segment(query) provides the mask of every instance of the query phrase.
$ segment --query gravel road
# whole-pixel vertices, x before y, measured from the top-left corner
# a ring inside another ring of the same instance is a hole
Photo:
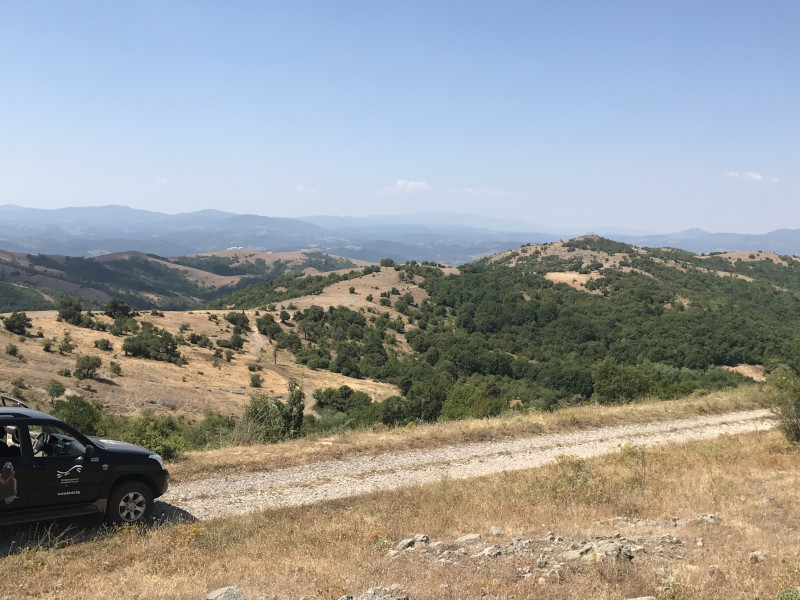
[[[540,466],[563,454],[579,457],[590,457],[612,452],[621,444],[628,443],[644,446],[712,438],[724,433],[735,434],[771,428],[774,424],[765,409],[673,421],[608,427],[560,434],[539,435],[509,441],[462,444],[436,449],[323,462],[297,467],[217,478],[174,485],[161,500],[199,519],[241,514],[260,509],[300,505],[439,481],[444,477],[457,479],[475,477],[508,470],[518,470]]]

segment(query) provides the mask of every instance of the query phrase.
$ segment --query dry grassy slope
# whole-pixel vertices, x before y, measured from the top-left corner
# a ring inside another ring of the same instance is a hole
[[[623,266],[619,263],[629,257],[625,254],[575,248],[570,248],[563,242],[552,242],[552,243],[524,245],[519,248],[496,254],[489,257],[492,262],[506,261],[507,266],[516,266],[520,261],[538,251],[540,259],[553,256],[563,259],[583,258],[584,264],[594,262],[601,262],[604,268],[614,268],[624,272],[635,272],[652,278],[652,274],[627,266]],[[598,273],[559,272],[545,273],[546,278],[555,283],[564,283],[576,289],[589,293],[594,293],[584,287],[587,282],[600,276]],[[724,259],[733,264],[740,260],[747,262],[753,262],[769,260],[777,264],[788,266],[787,262],[775,253],[753,252],[728,252],[713,255],[716,257]],[[714,274],[720,277],[732,277],[753,282],[753,278],[736,273],[716,270],[708,270],[698,267],[699,270]],[[685,267],[675,261],[654,258],[655,261],[685,272]],[[575,239],[598,239],[597,236],[588,235]],[[633,247],[636,252],[644,254],[646,249]],[[699,258],[708,258],[701,255]]]
[[[243,352],[236,355],[232,362],[214,358],[211,350],[184,345],[179,349],[189,360],[188,365],[182,366],[125,356],[121,350],[123,340],[107,333],[84,329],[57,322],[55,311],[28,312],[33,324],[32,333],[41,332],[45,338],[62,340],[66,331],[77,346],[72,355],[61,356],[55,351],[48,353],[43,350],[40,339],[30,337],[24,342],[4,329],[0,330],[0,392],[9,393],[14,379],[22,378],[28,388],[22,392],[38,406],[47,406],[45,386],[52,378],[61,381],[68,389],[68,393],[77,393],[98,401],[112,413],[133,414],[147,408],[161,413],[169,411],[196,417],[209,410],[227,414],[240,414],[252,393],[260,392],[277,395],[286,395],[289,378],[296,378],[306,391],[309,404],[314,403],[310,393],[317,388],[346,385],[369,394],[378,401],[398,392],[394,386],[369,380],[359,380],[324,371],[313,371],[294,362],[294,357],[286,351],[279,351],[275,365],[270,342],[253,332],[247,334]],[[230,337],[232,328],[223,318],[225,311],[164,312],[165,317],[154,317],[145,312],[140,320],[147,320],[175,334],[183,322],[189,325],[186,335],[192,332],[208,335],[212,340]],[[84,381],[58,376],[57,371],[64,368],[73,369],[77,354],[92,354],[102,357],[101,381]],[[261,365],[264,382],[260,390],[251,387],[248,365],[256,362]],[[93,347],[94,341],[102,338],[110,339],[114,347],[113,352],[103,352]],[[110,360],[118,362],[122,369],[122,377],[111,378],[109,368]],[[24,359],[20,360],[5,353],[6,345],[15,343]],[[247,311],[249,317],[254,324],[255,311]],[[210,321],[209,316],[218,314],[218,322]],[[253,346],[258,346],[257,336],[263,346],[259,351]]]
[[[226,414],[241,414],[252,392],[285,395],[289,378],[296,378],[307,392],[307,405],[312,404],[311,392],[318,388],[346,385],[369,394],[378,402],[399,392],[395,386],[370,380],[359,380],[326,371],[314,371],[296,363],[288,351],[279,351],[275,365],[270,341],[255,332],[256,310],[246,311],[254,330],[247,334],[244,350],[230,362],[214,358],[210,350],[188,345],[180,348],[190,363],[183,366],[125,356],[121,350],[124,338],[117,338],[107,333],[84,329],[57,322],[55,311],[30,312],[34,334],[61,341],[68,332],[77,347],[72,355],[62,356],[55,352],[43,352],[40,339],[30,337],[24,341],[0,328],[0,349],[11,343],[16,344],[25,360],[21,361],[3,352],[0,356],[0,390],[10,393],[13,379],[22,378],[28,387],[23,393],[43,406],[47,404],[46,385],[51,379],[59,379],[68,389],[68,393],[78,393],[98,401],[115,414],[134,414],[148,408],[160,412],[173,411],[195,417],[209,410]],[[378,273],[328,286],[321,294],[288,300],[276,306],[275,316],[290,305],[302,310],[311,306],[344,306],[367,315],[389,312],[392,319],[405,318],[393,308],[379,305],[380,294],[397,287],[401,294],[411,293],[417,303],[427,297],[427,293],[416,284],[401,282],[395,269],[385,268]],[[141,318],[177,335],[182,324],[190,325],[185,333],[207,334],[213,341],[231,336],[231,327],[224,319],[225,310],[166,311],[163,318],[144,312]],[[73,369],[77,354],[92,354],[102,357],[101,380],[80,382],[56,375],[57,371],[64,368]],[[264,382],[260,390],[251,387],[248,365],[257,362],[261,365]],[[115,349],[111,352],[101,352],[92,345],[100,338],[110,339]],[[111,359],[121,364],[122,377],[111,378],[109,368]],[[404,335],[398,334],[397,347],[402,351],[408,349]],[[110,323],[110,319],[96,314],[97,319]],[[373,297],[372,303],[365,299],[370,293]],[[212,315],[217,315],[217,321],[209,320]],[[256,256],[248,252],[246,259]]]

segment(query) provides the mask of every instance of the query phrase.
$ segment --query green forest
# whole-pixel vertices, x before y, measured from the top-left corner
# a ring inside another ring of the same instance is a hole
[[[207,308],[260,309],[254,327],[279,347],[290,351],[298,363],[356,378],[368,378],[395,384],[401,393],[373,406],[359,395],[319,396],[319,418],[307,419],[304,430],[324,430],[335,424],[405,424],[410,422],[490,416],[513,408],[546,410],[589,402],[622,403],[644,398],[670,399],[739,385],[745,378],[723,367],[744,364],[763,365],[768,373],[782,364],[800,372],[800,259],[749,254],[747,260],[717,255],[702,256],[674,249],[644,249],[592,236],[560,243],[523,246],[513,251],[484,258],[447,272],[434,262],[396,264],[391,260],[348,272],[309,276],[286,274],[216,296],[205,304]],[[130,355],[180,362],[179,343],[197,344],[220,356],[240,350],[250,324],[238,324],[229,340],[217,340],[217,348],[201,335],[176,336],[155,328],[140,331],[131,317],[121,314],[110,330],[115,335],[132,334],[122,349]],[[400,282],[417,285],[428,294],[424,300],[396,288],[367,296],[367,309],[313,306],[298,311],[290,299],[322,293],[326,286],[376,273],[382,269],[395,269]],[[129,284],[145,290],[167,278],[176,294],[198,293],[182,272],[138,258],[125,261],[128,269],[102,274],[109,289]],[[75,282],[100,277],[104,265],[80,259],[35,258],[36,267],[67,270]],[[222,273],[240,264],[232,259],[197,257],[199,266]],[[581,275],[581,284],[553,283],[553,273]],[[31,302],[25,287],[13,286],[10,297]],[[118,295],[119,302],[144,309],[128,295]],[[82,325],[92,328],[96,323],[77,309]],[[318,257],[327,267],[341,266],[336,260]],[[60,315],[68,301],[57,300]]]
[[[372,378],[398,385],[403,395],[387,400],[373,418],[389,424],[495,414],[514,405],[545,409],[590,401],[617,403],[645,397],[671,398],[738,385],[744,378],[720,367],[746,363],[763,365],[769,370],[783,363],[800,370],[800,260],[783,256],[786,266],[768,260],[731,262],[715,256],[698,256],[678,250],[642,250],[601,238],[584,238],[564,243],[565,254],[545,256],[535,247],[523,247],[500,258],[488,257],[460,267],[459,275],[447,275],[433,265],[411,263],[392,266],[426,290],[430,297],[417,305],[400,295],[380,300],[403,313],[404,319],[394,319],[378,304],[366,314],[345,309],[313,307],[293,313],[288,332],[264,324],[281,347],[291,349],[299,363],[356,377]],[[262,284],[216,300],[211,306],[251,307],[292,297],[288,290],[279,298]],[[549,281],[543,274],[558,271],[592,274],[583,290]],[[395,336],[403,332],[412,352],[399,351]],[[296,293],[327,284],[323,279],[311,279]],[[617,266],[605,267],[610,255],[616,255]]]

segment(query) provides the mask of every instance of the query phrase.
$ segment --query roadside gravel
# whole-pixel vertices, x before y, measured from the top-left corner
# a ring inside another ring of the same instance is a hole
[[[607,427],[568,433],[541,435],[501,442],[485,442],[455,445],[436,449],[323,462],[297,467],[216,478],[174,485],[161,499],[161,511],[167,503],[199,519],[236,515],[260,509],[302,505],[439,481],[443,478],[461,479],[481,476],[506,470],[519,470],[540,466],[563,454],[584,458],[608,453],[627,443],[645,446],[712,438],[724,433],[736,434],[771,428],[775,425],[766,409],[663,422]]]

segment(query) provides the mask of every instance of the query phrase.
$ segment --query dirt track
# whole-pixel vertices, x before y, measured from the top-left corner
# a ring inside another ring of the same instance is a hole
[[[470,478],[508,470],[525,469],[543,465],[557,456],[565,454],[581,457],[591,457],[614,451],[621,444],[652,445],[712,438],[724,433],[735,434],[767,429],[774,425],[766,409],[666,422],[608,427],[562,434],[541,435],[504,442],[487,442],[457,445],[437,449],[324,462],[298,467],[204,480],[173,486],[161,500],[201,519],[241,514],[260,509],[308,504],[333,499],[356,496],[378,491],[439,481],[443,478]]]

